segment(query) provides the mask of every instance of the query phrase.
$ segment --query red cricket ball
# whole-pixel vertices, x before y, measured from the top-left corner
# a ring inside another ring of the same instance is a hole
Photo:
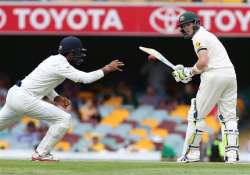
[[[157,62],[158,61],[157,58],[152,55],[149,55],[148,57],[148,61],[153,62]]]

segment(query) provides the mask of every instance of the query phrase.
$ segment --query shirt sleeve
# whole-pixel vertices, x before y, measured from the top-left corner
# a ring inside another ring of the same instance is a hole
[[[56,96],[60,96],[59,95],[54,89],[46,96],[48,97],[50,101],[54,101],[54,99]]]
[[[89,73],[78,70],[69,64],[62,64],[57,67],[57,74],[73,81],[76,82],[84,83],[85,84],[94,82],[100,79],[104,76],[104,72],[100,69],[95,71],[89,72]]]
[[[197,39],[193,40],[194,49],[196,53],[196,54],[201,50],[207,50],[207,42],[204,38],[200,37],[201,38],[195,38]]]

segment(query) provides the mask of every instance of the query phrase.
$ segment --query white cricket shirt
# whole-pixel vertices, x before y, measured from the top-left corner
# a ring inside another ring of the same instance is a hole
[[[201,50],[203,49],[207,49],[208,53],[208,66],[206,70],[204,71],[207,71],[220,68],[234,68],[234,67],[230,60],[226,50],[222,44],[217,37],[213,34],[209,32],[203,27],[201,26],[197,32],[195,34],[192,39],[195,52],[197,53]]]
[[[62,83],[65,79],[69,79],[75,82],[86,83],[90,83],[95,81],[103,77],[104,75],[103,71],[101,70],[102,69],[87,73],[79,70],[70,65],[66,58],[63,55],[59,54],[58,55],[54,55],[49,57],[42,62],[27,76],[22,80],[22,84],[21,87],[28,92],[37,97],[41,98],[45,96],[49,97],[50,99],[54,99],[54,97],[58,95],[54,90],[55,87]]]

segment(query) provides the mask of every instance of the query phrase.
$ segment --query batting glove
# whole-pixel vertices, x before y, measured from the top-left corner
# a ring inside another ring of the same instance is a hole
[[[172,72],[172,74],[176,81],[179,82],[187,83],[192,80],[192,75],[193,77],[192,70],[192,69],[188,67],[184,67],[183,65],[176,65],[175,67],[175,71]]]

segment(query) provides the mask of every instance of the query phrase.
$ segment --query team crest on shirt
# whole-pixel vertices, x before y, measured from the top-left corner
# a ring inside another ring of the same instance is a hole
[[[197,49],[201,47],[201,43],[197,41],[195,44],[195,48]]]

